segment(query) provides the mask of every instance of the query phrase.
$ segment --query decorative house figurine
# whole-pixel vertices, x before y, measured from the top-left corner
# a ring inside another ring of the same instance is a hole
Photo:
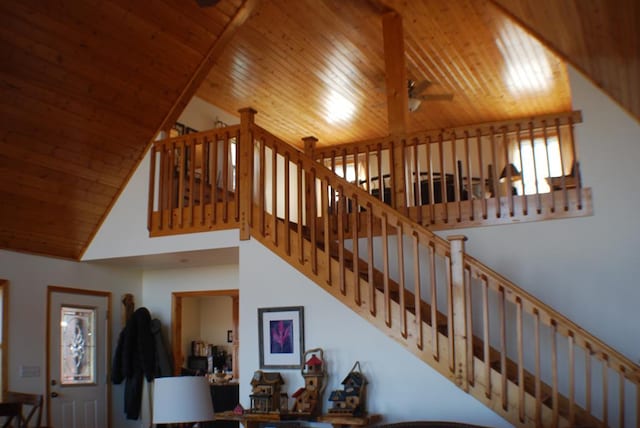
[[[279,413],[281,408],[281,387],[285,383],[279,372],[264,372],[259,370],[255,372],[251,381],[252,389],[252,393],[250,396],[250,402],[251,404],[249,412],[256,413]]]
[[[301,373],[305,382],[305,386],[297,390],[292,396],[295,400],[293,407],[291,412],[303,416],[318,416],[321,412],[321,399],[325,388],[326,370],[323,357],[323,350],[320,348],[317,348],[306,351],[304,355],[305,363],[301,370]],[[306,359],[310,353],[311,357]]]
[[[354,416],[361,416],[366,413],[365,406],[366,389],[367,381],[361,372],[358,360],[342,382],[343,386],[343,390],[335,390],[330,394],[329,401],[333,402],[333,408],[329,409],[329,413],[338,414],[346,414]]]

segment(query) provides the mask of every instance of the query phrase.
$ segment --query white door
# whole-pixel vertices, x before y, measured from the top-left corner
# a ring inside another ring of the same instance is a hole
[[[109,333],[108,316],[109,296],[105,294],[79,290],[75,292],[52,288],[50,289],[49,312],[49,394],[48,405],[50,419],[49,424],[57,428],[103,428],[108,426],[107,391],[107,338]]]

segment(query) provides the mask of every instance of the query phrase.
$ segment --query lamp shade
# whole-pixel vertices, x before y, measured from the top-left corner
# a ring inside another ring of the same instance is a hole
[[[210,388],[206,378],[198,376],[184,376],[182,377],[168,377],[155,379],[154,384],[153,415],[153,423],[172,423],[193,422],[210,421],[214,419],[214,411],[210,393]]]
[[[521,174],[513,163],[511,163],[506,166],[503,169],[500,175],[499,180],[500,182],[504,182],[510,175],[511,181],[517,181],[521,179]]]

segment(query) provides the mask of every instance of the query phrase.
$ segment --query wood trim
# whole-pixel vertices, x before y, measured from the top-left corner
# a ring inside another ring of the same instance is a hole
[[[10,296],[9,291],[9,281],[0,279],[0,290],[2,294],[2,345],[1,349],[2,355],[2,378],[1,385],[2,397],[5,397],[8,390],[8,353],[9,331],[9,312],[10,308],[9,303]]]
[[[232,346],[233,348],[233,375],[234,379],[239,379],[239,363],[238,359],[239,351],[239,290],[235,289],[225,289],[223,290],[200,290],[194,291],[172,292],[171,327],[171,348],[174,365],[174,375],[179,375],[181,370],[184,357],[182,354],[182,299],[192,297],[222,297],[227,296],[232,298],[232,321],[234,338]]]
[[[50,335],[51,298],[52,294],[57,292],[62,293],[83,295],[101,297],[107,297],[107,310],[106,355],[106,375],[110,375],[111,369],[112,342],[111,338],[112,332],[112,293],[105,291],[74,288],[70,287],[49,285],[47,287],[46,310],[46,335],[45,333],[46,377],[45,404],[47,425],[51,426],[50,397],[51,362],[50,349],[51,338]],[[107,397],[107,410],[106,408],[108,428],[112,426],[112,422],[111,418],[112,410],[111,383],[109,379],[106,379]]]

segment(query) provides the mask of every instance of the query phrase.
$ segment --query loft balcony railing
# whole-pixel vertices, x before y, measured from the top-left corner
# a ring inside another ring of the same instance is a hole
[[[583,189],[573,129],[574,124],[581,122],[580,112],[571,113],[521,120],[422,132],[400,137],[390,137],[357,143],[317,148],[312,154],[314,158],[340,176],[431,229],[438,229],[592,215],[590,189]]]
[[[446,221],[458,225],[473,214],[474,221],[500,219],[518,215],[537,215],[587,210],[589,192],[582,188],[572,129],[576,114],[484,127],[476,127],[475,158],[470,130],[454,130],[462,139],[440,131],[358,148],[320,149],[311,158],[253,123],[254,110],[244,109],[240,125],[156,142],[152,149],[149,197],[149,225],[152,236],[239,227],[241,239],[255,238],[316,283],[458,385],[517,426],[638,426],[640,422],[640,367],[539,300],[466,253],[461,235],[444,241],[427,228]],[[560,167],[549,160],[545,171],[535,153],[540,144],[558,151]],[[535,182],[524,180],[520,188],[514,178],[526,176],[533,167]],[[355,172],[364,164],[364,176],[350,176],[349,155]],[[548,124],[553,124],[557,144],[552,141]],[[542,180],[550,186],[548,193],[541,192]],[[421,176],[429,180],[423,193]],[[384,174],[389,174],[390,185],[384,185]],[[533,153],[527,162],[527,143]],[[384,189],[393,189],[388,200]],[[325,150],[337,153],[327,158]]]

